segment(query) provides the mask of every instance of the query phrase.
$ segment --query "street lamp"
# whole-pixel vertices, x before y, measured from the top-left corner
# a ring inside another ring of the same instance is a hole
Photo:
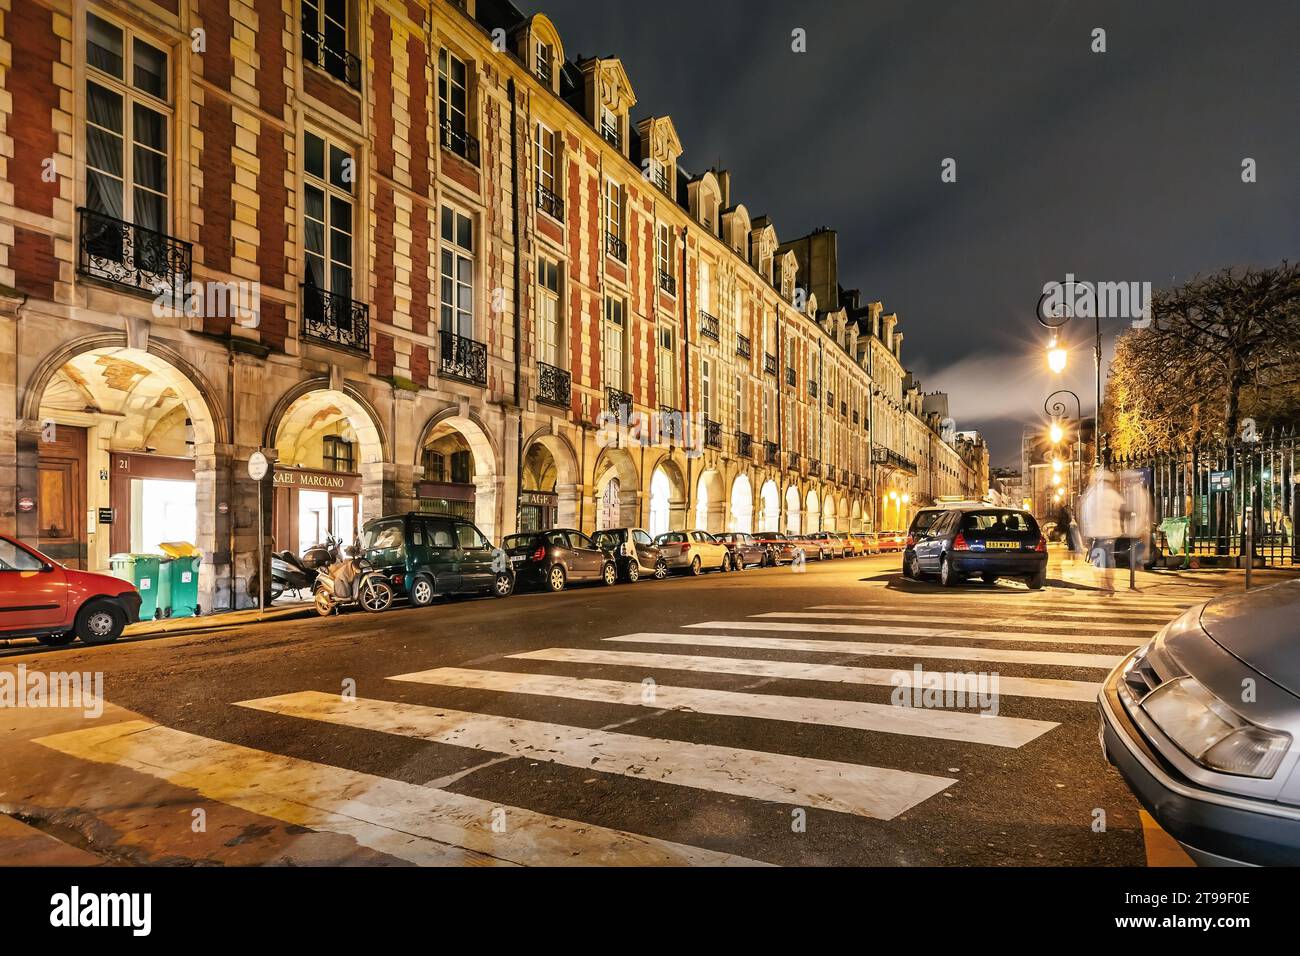
[[[1049,367],[1052,372],[1059,375],[1063,372],[1067,364],[1068,354],[1066,349],[1058,343],[1057,339],[1054,335],[1048,347],[1047,358]]]
[[[1053,314],[1050,318],[1058,320],[1052,323],[1044,311],[1046,302],[1051,294],[1046,288],[1038,302],[1036,317],[1041,325],[1049,330],[1052,336],[1048,356],[1049,366],[1058,374],[1065,368],[1065,352],[1057,345],[1059,329],[1073,317],[1072,309],[1062,309],[1062,314]],[[1102,356],[1101,309],[1094,307],[1095,331],[1094,349],[1095,393],[1094,426],[1095,465],[1100,466],[1101,458],[1099,419],[1102,400],[1102,373],[1101,368]],[[1074,302],[1074,283],[1070,280],[1065,291],[1067,301]]]
[[[1054,420],[1049,431],[1049,436],[1053,445],[1059,444],[1062,440],[1064,436],[1064,432],[1060,425]]]

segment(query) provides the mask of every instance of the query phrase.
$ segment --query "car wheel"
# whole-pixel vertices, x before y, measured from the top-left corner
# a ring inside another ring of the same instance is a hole
[[[410,589],[410,602],[412,606],[422,608],[427,607],[433,603],[435,592],[433,581],[427,575],[419,575]]]
[[[270,602],[275,602],[283,595],[285,588],[281,585],[273,583],[270,593]]]
[[[733,566],[733,561],[730,553],[724,554],[724,555],[724,556],[719,570],[724,573],[731,571]]]
[[[75,632],[61,632],[39,635],[37,639],[43,645],[50,647],[61,647],[70,644],[76,637]]]
[[[701,574],[702,570],[700,557],[697,554],[693,559],[689,569],[689,574],[693,576],[697,576]]]
[[[394,591],[388,583],[380,580],[371,579],[363,583],[358,601],[366,611],[373,613],[380,613],[389,609],[393,603]]]
[[[625,578],[630,583],[636,583],[639,579],[640,575],[639,562],[637,559],[630,559],[627,568]]]
[[[959,578],[956,572],[952,570],[950,563],[946,556],[941,558],[940,569],[940,583],[945,587],[955,587],[959,582]]]
[[[105,601],[92,601],[82,608],[77,616],[75,624],[76,635],[83,643],[91,645],[108,644],[118,639],[126,624],[126,617],[123,611],[115,605]]]
[[[328,592],[322,587],[315,592],[314,603],[318,614],[323,617],[332,614],[334,610],[334,604]]]
[[[566,573],[561,565],[556,564],[552,566],[547,575],[547,587],[549,591],[556,593],[563,591],[566,585]]]
[[[602,571],[602,581],[607,586],[612,586],[616,584],[618,580],[617,568],[612,561],[604,564]]]
[[[669,571],[666,562],[661,558],[656,560],[654,567],[654,576],[656,580],[664,580],[668,575]]]
[[[1046,580],[1046,567],[1043,567],[1026,579],[1027,586],[1033,590],[1038,590],[1044,587]]]
[[[502,571],[495,576],[493,588],[492,592],[495,597],[502,598],[510,596],[513,592],[515,584],[515,580],[513,576]]]
[[[921,580],[921,573],[918,556],[914,552],[905,559],[903,570],[904,577],[914,580]]]

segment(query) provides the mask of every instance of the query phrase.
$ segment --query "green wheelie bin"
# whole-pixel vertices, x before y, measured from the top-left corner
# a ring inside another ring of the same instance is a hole
[[[160,568],[161,583],[158,604],[162,617],[184,617],[199,616],[201,612],[198,595],[198,585],[201,554],[192,544],[185,542],[169,542],[158,545],[166,557]]]
[[[160,555],[127,553],[119,553],[110,557],[110,569],[112,574],[135,585],[141,597],[140,621],[154,620],[158,615],[158,597],[160,589],[160,570],[161,560]]]

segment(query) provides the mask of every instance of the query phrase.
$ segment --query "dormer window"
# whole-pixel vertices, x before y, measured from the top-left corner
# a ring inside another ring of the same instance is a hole
[[[554,53],[551,45],[540,40],[535,43],[534,70],[537,77],[549,87],[552,83],[553,75],[553,63]]]
[[[648,161],[648,170],[650,181],[658,188],[665,193],[669,193],[669,182],[667,168],[664,163],[659,160],[651,157]]]
[[[601,119],[600,132],[603,138],[616,148],[622,149],[622,137],[617,116],[607,107],[601,107]]]

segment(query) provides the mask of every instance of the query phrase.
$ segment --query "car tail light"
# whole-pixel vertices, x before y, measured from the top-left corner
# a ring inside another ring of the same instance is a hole
[[[914,548],[915,544],[915,539],[913,535],[909,534],[906,539],[905,546],[908,550]]]
[[[952,550],[964,551],[969,550],[969,545],[965,538],[963,533],[959,532],[954,539],[952,545]]]
[[[1045,537],[1040,534],[1038,541],[1035,547],[1035,552],[1044,552],[1047,550]]]
[[[404,582],[404,574],[394,574],[392,577],[392,583],[399,587],[403,586]]]
[[[533,552],[531,555],[531,559],[536,562],[540,562],[544,560],[546,553],[545,545],[539,545]]]
[[[681,544],[681,553],[688,553],[691,549],[691,544],[689,542]]]

